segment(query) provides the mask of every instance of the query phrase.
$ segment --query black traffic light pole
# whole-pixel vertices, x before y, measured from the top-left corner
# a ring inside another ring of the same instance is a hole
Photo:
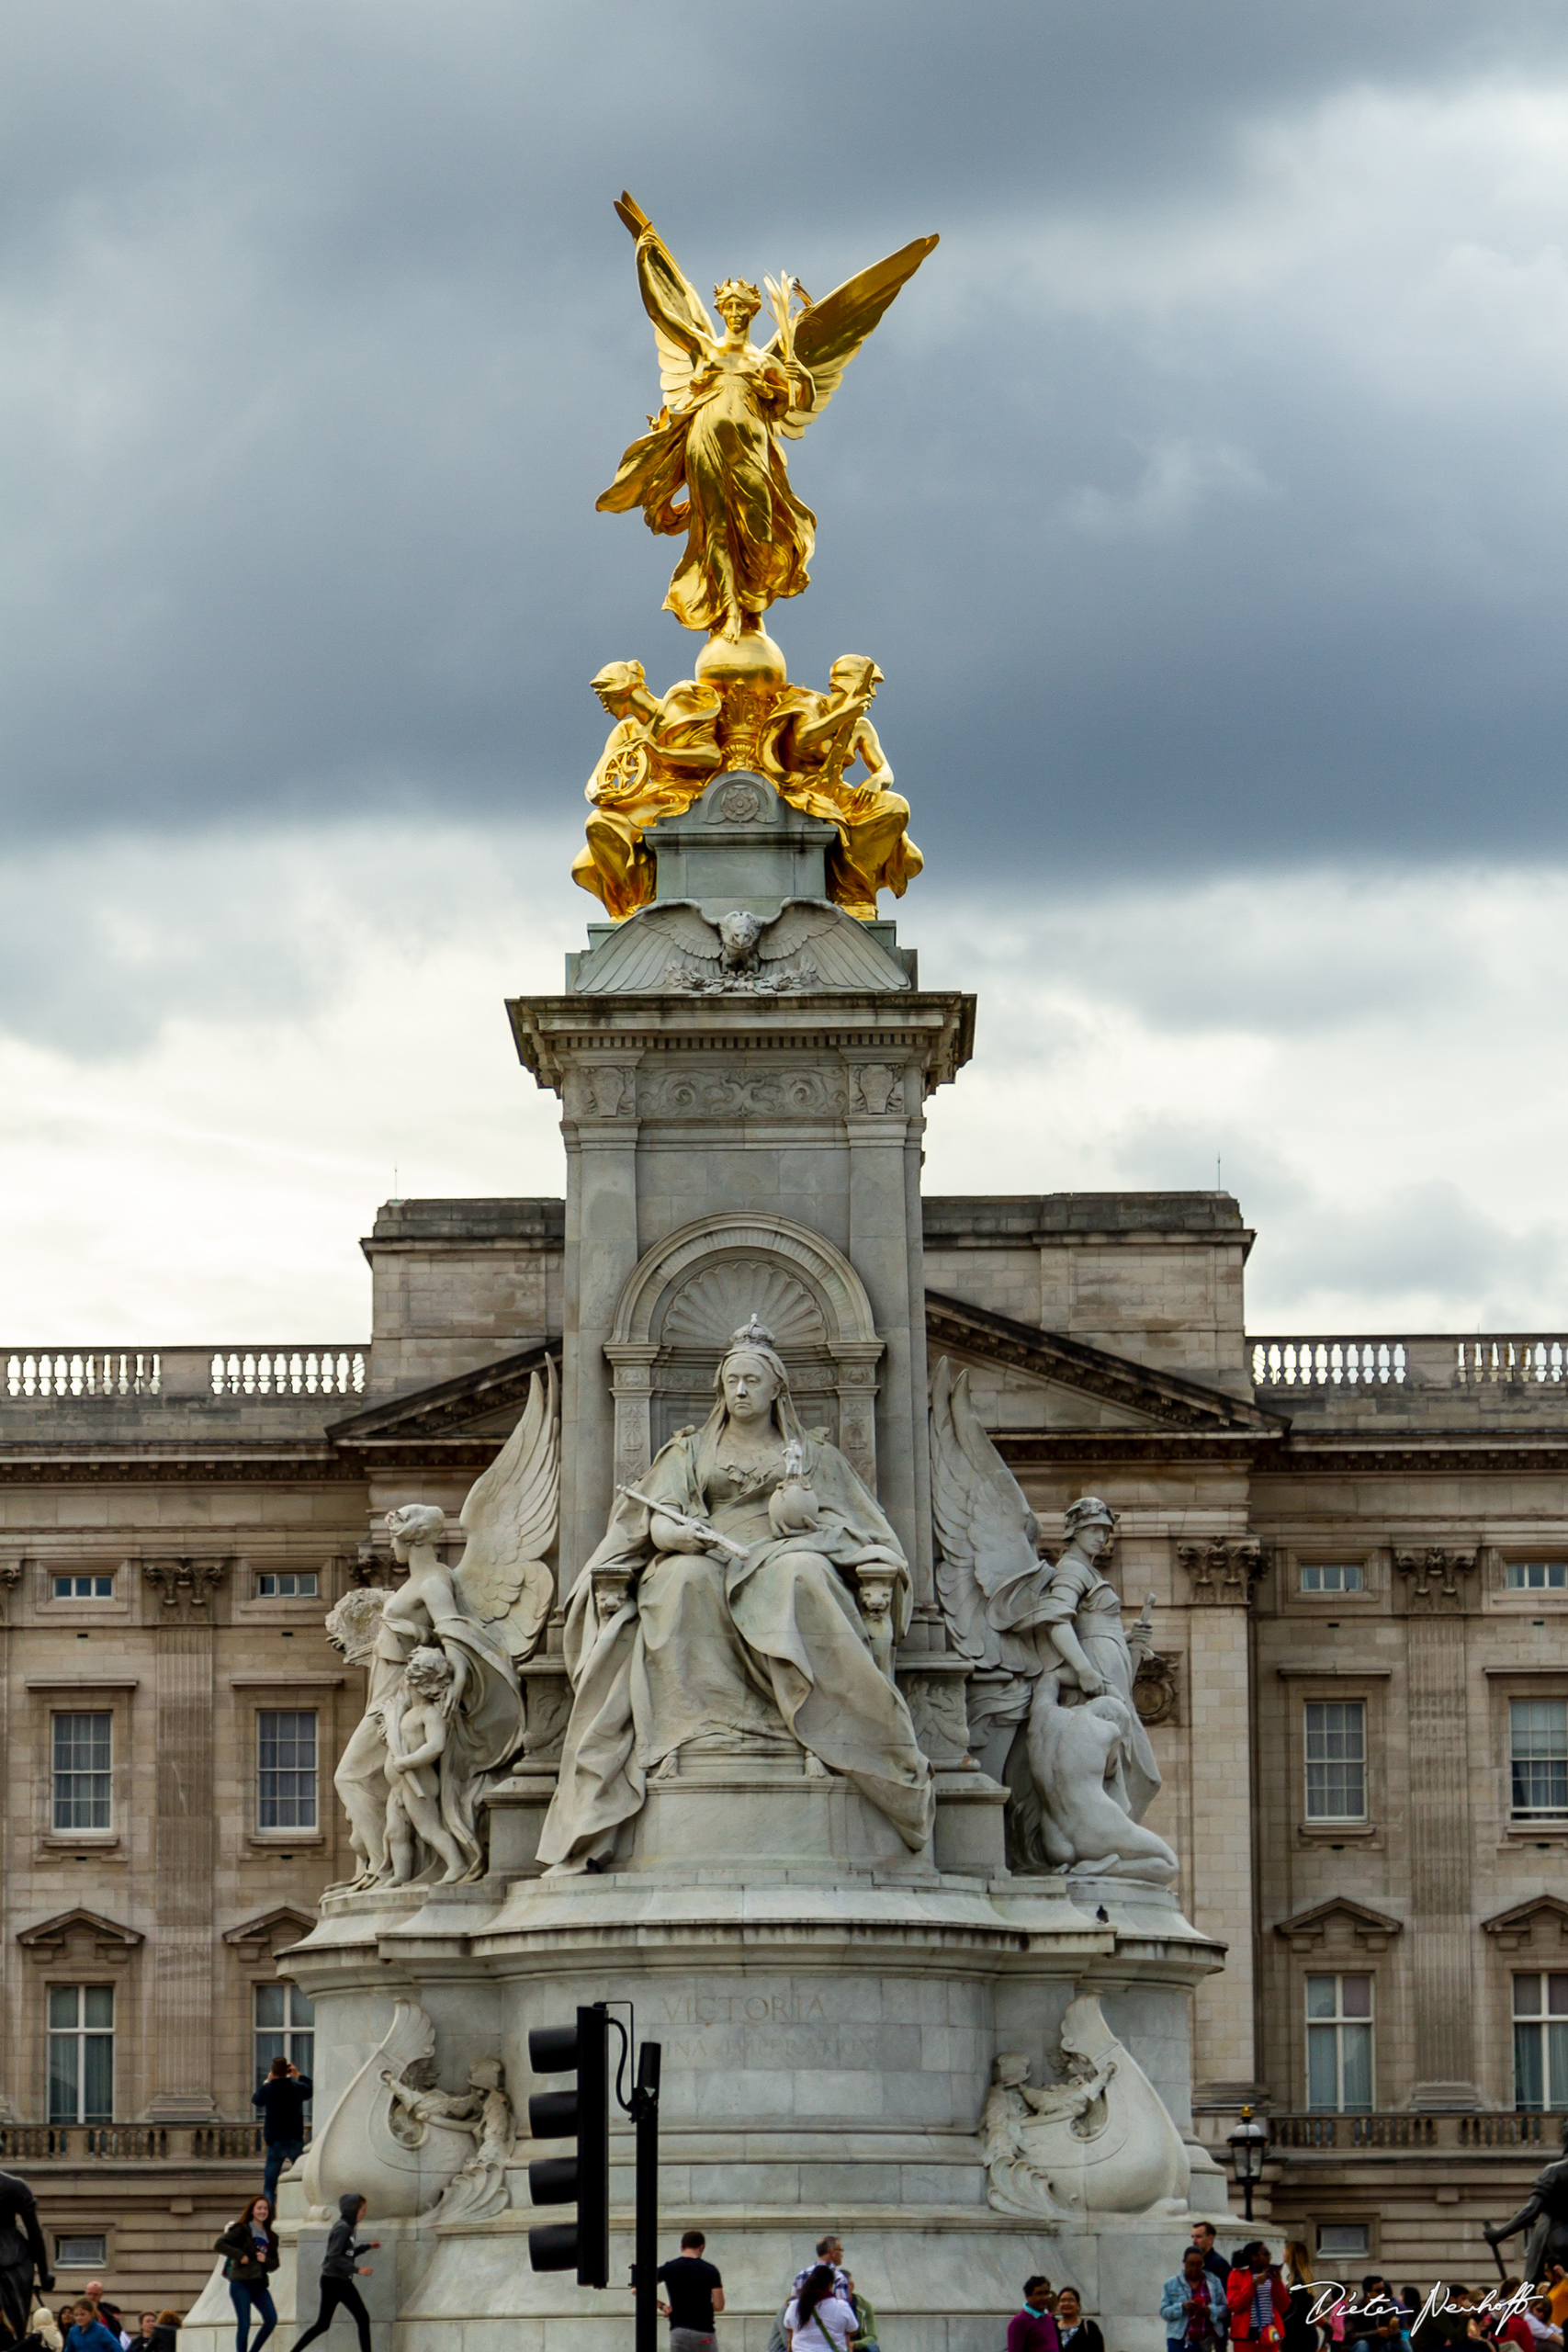
[[[631,2049],[631,2036],[603,2002],[578,2007],[575,2026],[531,2030],[528,2039],[530,2063],[535,2074],[576,2074],[575,2088],[531,2095],[528,2104],[530,2131],[536,2140],[572,2140],[573,2155],[532,2160],[528,2167],[530,2197],[535,2206],[576,2202],[576,2222],[536,2226],[529,2231],[529,2263],[535,2271],[575,2269],[579,2284],[602,2289],[609,2284],[609,2027],[613,2021],[623,2041],[622,2067]],[[636,2134],[635,2352],[657,2352],[659,2109],[661,2044],[643,2043],[632,2098],[615,2098],[634,2121]]]
[[[534,2205],[576,2203],[576,2222],[536,2226],[529,2231],[529,2258],[535,2271],[574,2269],[580,2284],[603,2289],[609,2283],[609,2116],[608,2014],[604,2003],[578,2007],[575,2026],[531,2030],[529,2036],[530,2064],[538,2074],[577,2074],[575,2088],[529,2097],[529,2130],[536,2140],[570,2139],[576,2143],[573,2155],[535,2160],[529,2164],[529,2195]]]
[[[658,2352],[658,2316],[659,2098],[662,2045],[645,2041],[639,2053],[637,2075],[630,2108],[636,2131],[635,2323],[635,2352]]]

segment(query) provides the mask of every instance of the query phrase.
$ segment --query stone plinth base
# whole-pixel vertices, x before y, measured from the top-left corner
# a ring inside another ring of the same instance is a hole
[[[854,1871],[830,1859],[831,1824],[813,1814],[829,1849],[811,1860],[756,1860],[739,1884],[733,1862],[705,1871],[699,1836],[673,1855],[685,1795],[726,1793],[695,1775],[655,1785],[671,1826],[644,1816],[636,1869],[570,1879],[493,1877],[480,1887],[328,1897],[320,1925],[287,1962],[317,2004],[316,2129],[389,2029],[395,1995],[417,2000],[434,2020],[441,2084],[454,2089],[475,2060],[499,2054],[520,2112],[531,2087],[526,2033],[596,1999],[633,2005],[637,2037],[663,2044],[661,2252],[673,2253],[682,2226],[699,2224],[726,2278],[725,2352],[762,2352],[788,2284],[825,2227],[842,2231],[852,2268],[899,2352],[993,2352],[1032,2271],[1077,2285],[1116,2352],[1159,2352],[1158,2292],[1189,2235],[1182,2208],[1079,2224],[1020,2219],[992,2210],[979,2129],[995,2056],[1027,2053],[1035,2083],[1050,2082],[1066,2007],[1088,1992],[1162,2097],[1201,2173],[1200,2210],[1224,2207],[1223,2184],[1190,2136],[1189,1992],[1219,1960],[1165,1890],[1102,1878],[1028,1880],[942,1871],[911,1856],[903,1871]],[[513,2209],[492,2222],[379,2223],[371,2312],[396,2325],[377,2352],[592,2352],[629,2338],[630,2299],[527,2268],[526,2141],[508,2178]],[[304,2216],[299,2185],[284,2184],[284,2230],[309,2284],[298,2310],[311,2313],[326,2218]],[[616,2278],[630,2262],[631,2132],[619,2119],[612,2139]],[[231,2315],[218,2280],[186,2324],[183,2352],[225,2352]],[[964,1774],[983,1822],[1000,1818],[983,1775]],[[291,2252],[278,2287],[286,2325],[296,2304]],[[331,2195],[373,2183],[324,2181]]]

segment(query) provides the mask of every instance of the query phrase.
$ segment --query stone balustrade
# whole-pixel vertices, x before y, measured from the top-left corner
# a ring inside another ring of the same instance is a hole
[[[366,1388],[369,1351],[361,1343],[341,1345],[181,1348],[159,1350],[17,1348],[0,1350],[4,1397],[10,1399],[39,1398],[59,1403],[127,1399],[197,1401],[205,1398],[294,1399],[309,1396],[359,1396]]]
[[[48,2162],[73,2163],[94,2158],[107,2162],[166,2162],[174,2165],[259,2158],[264,2151],[260,2123],[226,2123],[173,2126],[155,2124],[108,2123],[86,2125],[0,2124],[0,2164]]]
[[[1254,1338],[1250,1342],[1252,1377],[1258,1390],[1325,1391],[1337,1388],[1445,1387],[1478,1390],[1492,1386],[1562,1386],[1568,1383],[1568,1335],[1519,1334],[1344,1337]]]
[[[1357,2113],[1276,2112],[1267,2117],[1270,2155],[1382,2149],[1426,2149],[1449,2152],[1495,2150],[1509,2155],[1540,2148],[1554,2154],[1560,2146],[1563,2117],[1556,2113],[1497,2111],[1423,2113],[1404,2109]],[[1227,2160],[1226,2135],[1235,2125],[1235,2112],[1206,2110],[1195,2116],[1196,2135],[1223,2163]]]

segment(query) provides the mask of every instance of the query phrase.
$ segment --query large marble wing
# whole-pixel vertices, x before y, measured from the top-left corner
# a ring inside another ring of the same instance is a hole
[[[459,1518],[468,1533],[467,1550],[453,1579],[472,1616],[490,1626],[514,1661],[530,1657],[542,1633],[554,1595],[554,1579],[544,1557],[555,1542],[558,1524],[560,1462],[557,1382],[553,1362],[547,1361],[544,1378],[533,1374],[524,1414],[496,1460],[470,1489]]]
[[[959,1652],[989,1667],[1038,1671],[1038,1662],[1025,1644],[989,1624],[986,1603],[995,1592],[1035,1572],[1037,1523],[1020,1487],[979,1421],[971,1400],[967,1368],[955,1374],[947,1357],[940,1358],[933,1375],[931,1411],[932,1504],[942,1556],[936,1570],[938,1593]]]
[[[850,364],[898,293],[939,242],[935,234],[919,238],[847,281],[818,303],[809,303],[793,323],[794,357],[810,372],[816,394],[810,408],[792,408],[778,428],[791,438],[799,438],[808,423],[827,406]],[[782,332],[767,345],[770,352],[782,356]]]
[[[614,209],[634,237],[651,236],[646,264],[671,314],[689,322],[694,331],[711,341],[718,340],[718,331],[710,314],[649,219],[628,192],[624,191]],[[694,358],[657,319],[652,319],[660,368],[660,385],[667,398],[682,395],[694,371]]]

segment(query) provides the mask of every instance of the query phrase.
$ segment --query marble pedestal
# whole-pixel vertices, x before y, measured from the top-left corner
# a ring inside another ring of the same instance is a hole
[[[788,2281],[825,2227],[842,2232],[851,2266],[898,2352],[994,2352],[1030,2272],[1077,2284],[1117,2352],[1159,2352],[1158,2292],[1189,2234],[1181,2214],[1117,2219],[1098,2229],[1020,2221],[991,2210],[977,2131],[994,2054],[1026,2052],[1043,2080],[1066,2003],[1089,1991],[1160,2092],[1208,2190],[1194,2211],[1223,2208],[1223,2185],[1190,2137],[1189,1988],[1219,1962],[1165,1892],[1111,1881],[962,1877],[917,1856],[892,1871],[755,1859],[740,1886],[732,1863],[706,1869],[698,1852],[660,1860],[661,1828],[627,1870],[563,1881],[533,1877],[463,1889],[328,1898],[319,1926],[288,1963],[317,2005],[317,2115],[324,2114],[385,2033],[398,1993],[418,1999],[435,2021],[442,2081],[457,2083],[471,2060],[500,2052],[519,2103],[529,2087],[526,2032],[596,1998],[632,2003],[637,2036],[663,2043],[661,2246],[671,2253],[682,2225],[700,2224],[727,2282],[724,2352],[762,2352]],[[629,2339],[629,2300],[528,2270],[525,2143],[509,2179],[513,2210],[484,2223],[380,2223],[376,2294],[397,2328],[390,2352],[586,2352]],[[299,2309],[311,2311],[324,2224],[305,2218],[297,2183],[285,2188],[283,2309],[293,2303],[296,2262],[310,2283]],[[631,2251],[631,2134],[621,2121],[613,2142],[614,2278],[624,2279]],[[222,2352],[229,2303],[220,2285],[191,2316],[186,2352]]]

